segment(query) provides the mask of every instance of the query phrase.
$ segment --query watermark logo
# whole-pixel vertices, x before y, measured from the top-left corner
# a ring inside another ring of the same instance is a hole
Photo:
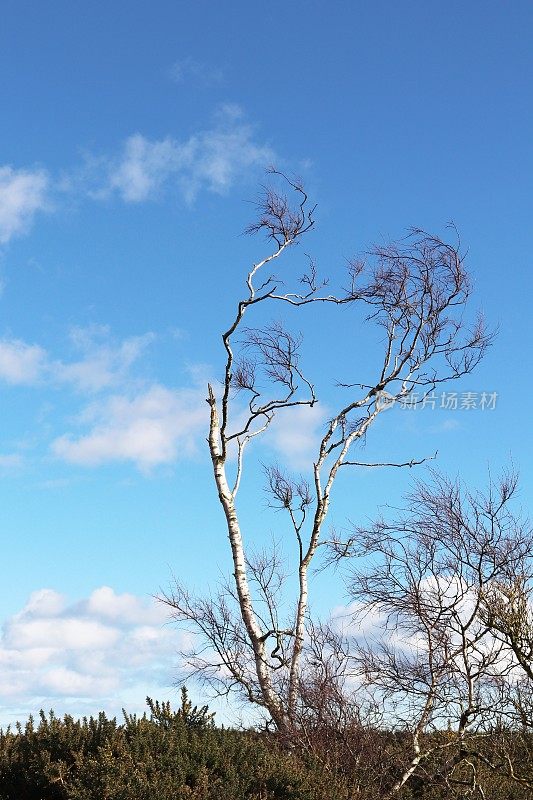
[[[376,409],[379,411],[385,410],[392,407],[396,403],[396,399],[393,395],[386,391],[382,390],[376,392]]]
[[[494,391],[483,391],[479,392],[467,391],[459,393],[450,391],[419,393],[411,392],[400,397],[396,397],[385,391],[378,391],[376,395],[376,408],[380,411],[385,410],[397,405],[402,409],[436,409],[470,411],[474,410],[489,411],[496,409],[498,393]]]

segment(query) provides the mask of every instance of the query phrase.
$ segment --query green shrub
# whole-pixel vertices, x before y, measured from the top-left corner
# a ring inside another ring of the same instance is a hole
[[[31,717],[27,724],[0,733],[0,800],[383,800],[412,757],[408,738],[403,734],[358,727],[343,732],[309,728],[288,742],[273,734],[217,728],[206,706],[194,708],[183,690],[181,708],[172,711],[170,704],[148,700],[149,712],[140,716],[124,713],[124,722],[108,719],[104,713],[80,720],[41,713],[36,724]],[[533,775],[533,741],[529,732],[499,732],[472,741],[476,749],[483,748],[487,760],[466,757],[455,764],[452,782],[446,778],[457,755],[446,747],[435,750],[435,756],[424,762],[400,792],[397,800],[461,800],[483,796],[472,789],[472,768],[490,800],[529,800],[531,790],[488,768],[485,763],[504,763],[499,751],[510,752],[522,775]],[[446,733],[434,734],[434,744]]]
[[[59,719],[51,712],[48,716],[41,712],[38,726],[31,719],[25,726],[0,734],[0,797],[4,800],[242,800],[322,800],[349,797],[340,785],[336,786],[317,766],[303,760],[295,753],[281,747],[273,737],[216,727],[206,707],[192,707],[184,691],[180,710],[172,711],[169,704],[148,701],[150,713],[141,717],[125,714],[122,725],[102,713],[96,718],[76,720],[69,716]]]

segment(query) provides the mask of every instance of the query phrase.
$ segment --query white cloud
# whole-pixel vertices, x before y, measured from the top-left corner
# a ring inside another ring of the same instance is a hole
[[[23,612],[26,618],[45,615],[55,616],[59,614],[64,610],[66,601],[63,596],[51,589],[43,589],[35,591],[31,594]]]
[[[155,196],[166,186],[174,184],[189,204],[203,190],[223,194],[237,181],[247,176],[252,169],[266,166],[275,160],[275,155],[270,145],[255,141],[254,128],[245,121],[242,110],[237,105],[227,104],[219,108],[212,126],[181,139],[169,136],[154,140],[136,132],[124,142],[122,152],[117,158],[87,157],[85,165],[69,174],[52,178],[45,169],[17,169],[9,165],[0,166],[0,245],[7,244],[11,239],[28,231],[38,213],[52,210],[52,192],[72,193],[80,191],[98,199],[116,193],[127,203],[141,202]],[[191,79],[198,83],[210,85],[221,82],[222,72],[187,57],[174,64],[170,74],[177,83]],[[93,183],[93,191],[88,190],[88,184]]]
[[[5,339],[0,341],[0,379],[14,385],[28,385],[36,383],[40,380],[46,367],[46,351],[38,345],[31,345],[16,339]]]
[[[81,357],[70,361],[54,360],[44,348],[14,339],[0,340],[0,381],[22,385],[42,384],[57,388],[66,386],[86,395],[95,395],[95,399],[83,408],[75,420],[80,427],[78,432],[74,431],[58,437],[52,443],[52,451],[58,457],[70,463],[93,466],[115,461],[131,461],[145,472],[158,465],[173,463],[181,454],[190,456],[196,454],[198,434],[207,426],[207,406],[205,402],[205,367],[190,368],[191,386],[174,390],[157,383],[150,384],[132,374],[132,368],[155,337],[150,333],[114,341],[105,325],[71,329],[70,339]],[[17,453],[0,453],[0,471],[7,472],[21,466],[23,458]]]
[[[69,604],[64,596],[48,588],[33,593],[25,607],[5,622],[0,645],[0,693],[3,705],[0,709],[3,716],[15,705],[29,713],[56,704],[58,699],[67,702],[81,699],[93,704],[93,713],[102,705],[114,707],[120,700],[120,693],[142,685],[140,700],[149,692],[171,685],[175,659],[181,641],[180,634],[165,624],[167,617],[165,608],[154,601],[129,594],[118,594],[109,587],[100,587],[82,601]]]
[[[136,595],[125,593],[118,595],[110,587],[104,586],[93,592],[90,597],[79,606],[90,616],[96,616],[104,620],[111,620],[117,624],[135,624],[145,626],[141,629],[145,631],[146,627],[161,622],[163,618],[161,605],[142,603]],[[151,631],[154,635],[154,628],[147,627]]]
[[[112,341],[107,326],[91,326],[87,328],[76,327],[71,330],[71,340],[77,349],[82,352],[82,359],[68,363],[56,362],[52,369],[56,380],[72,384],[81,391],[95,392],[119,384],[125,380],[131,367],[140,357],[155,337],[152,333],[127,338],[117,343]]]
[[[47,173],[43,170],[35,170],[15,169],[10,166],[1,166],[0,171],[0,243],[5,244],[14,237],[27,231],[31,224],[36,213],[47,210],[49,204],[47,196],[49,187],[49,181]]]
[[[82,392],[96,392],[122,383],[127,379],[130,368],[142,355],[154,338],[152,333],[130,337],[118,342],[113,341],[107,326],[90,326],[86,328],[77,327],[71,330],[70,338],[76,350],[81,352],[81,358],[67,362],[53,359],[43,347],[27,343],[17,339],[0,339],[0,379],[12,385],[35,385],[45,380],[53,384],[69,384]]]
[[[77,696],[100,695],[111,692],[118,687],[117,675],[103,675],[95,676],[84,674],[74,670],[63,667],[58,667],[43,672],[41,679],[41,688],[53,696]]]
[[[39,618],[31,620],[25,617],[21,620],[11,623],[6,641],[9,646],[15,649],[29,649],[33,647],[44,648],[51,642],[60,642],[62,647],[71,650],[90,650],[100,647],[108,647],[116,643],[117,636],[116,631],[112,628],[91,620],[69,619],[70,618],[60,619],[55,618],[47,619]]]
[[[127,139],[121,157],[110,166],[107,182],[104,188],[94,195],[100,196],[116,192],[127,202],[140,202],[156,195],[164,186],[172,181],[178,186],[187,202],[192,202],[201,189],[222,194],[230,188],[235,181],[243,177],[253,168],[266,166],[274,160],[274,153],[268,145],[256,143],[253,138],[253,128],[243,120],[242,110],[237,106],[227,105],[220,109],[215,126],[211,129],[197,133],[182,141],[169,137],[158,140],[151,140],[138,133]]]
[[[89,433],[77,437],[69,434],[56,439],[52,446],[54,455],[71,463],[93,467],[111,461],[133,461],[141,470],[146,471],[158,465],[172,463],[179,455],[195,453],[198,431],[205,429],[207,416],[203,389],[169,389],[157,383],[133,397],[116,395],[88,407],[82,417],[83,421],[92,423]]]
[[[146,199],[162,186],[165,180],[174,173],[178,173],[192,162],[192,146],[182,145],[169,138],[158,141],[150,141],[140,134],[134,134],[126,140],[122,157],[110,175],[108,189],[118,191],[125,202],[138,202]]]

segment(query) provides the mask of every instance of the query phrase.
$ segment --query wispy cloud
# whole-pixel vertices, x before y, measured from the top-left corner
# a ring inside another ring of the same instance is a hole
[[[428,430],[432,433],[448,433],[457,430],[461,428],[461,423],[458,419],[452,418],[448,418],[443,421],[435,425],[431,426]]]
[[[150,332],[137,336],[128,337],[118,342],[113,341],[108,326],[91,326],[89,327],[74,327],[70,332],[70,340],[83,357],[68,363],[56,362],[51,365],[52,376],[56,381],[69,383],[82,392],[95,392],[120,384],[127,378],[130,368],[143,354],[156,337]]]
[[[0,339],[0,380],[12,385],[35,385],[43,382],[59,385],[68,384],[81,392],[97,392],[123,383],[131,367],[141,356],[155,337],[152,333],[129,337],[117,342],[113,338],[107,326],[90,326],[86,328],[78,327],[71,329],[69,338],[74,349],[82,356],[69,361],[54,360],[47,350],[39,345],[28,343],[18,339]]]
[[[165,189],[174,189],[190,205],[202,191],[224,194],[237,182],[245,179],[258,168],[264,168],[275,160],[275,153],[269,144],[257,140],[254,128],[246,119],[243,110],[233,103],[219,106],[210,126],[181,139],[171,135],[153,140],[138,131],[125,140],[118,155],[87,155],[84,164],[54,176],[43,168],[15,168],[10,165],[0,166],[0,245],[5,245],[14,238],[29,232],[37,214],[59,210],[68,196],[91,197],[98,200],[118,195],[125,203],[137,203],[158,197]],[[175,81],[193,80],[209,84],[222,81],[222,72],[187,57],[173,66],[172,74]]]
[[[30,227],[37,212],[49,210],[49,177],[45,170],[16,169],[7,165],[0,167],[0,244],[6,244],[14,237],[25,233]]]
[[[120,703],[120,693],[142,683],[140,700],[156,686],[167,687],[171,683],[174,659],[179,643],[178,633],[165,625],[166,611],[154,601],[131,594],[117,594],[113,589],[104,586],[94,591],[88,598],[69,604],[64,596],[50,589],[44,589],[34,592],[23,609],[5,622],[0,643],[0,693],[5,717],[6,707],[16,706],[34,713],[36,708],[56,706],[58,700],[98,700],[104,705]]]
[[[47,367],[47,355],[45,350],[37,345],[32,345],[18,339],[2,339],[0,343],[0,379],[12,385],[31,385],[40,381]]]
[[[156,466],[173,463],[178,457],[191,456],[196,452],[199,432],[205,429],[207,419],[204,399],[205,389],[170,389],[157,383],[134,396],[116,395],[90,405],[81,417],[81,422],[89,425],[89,431],[81,435],[66,434],[56,439],[52,445],[53,453],[62,460],[84,466],[96,466],[109,462],[131,461],[142,471],[148,471]]]
[[[20,470],[23,464],[23,456],[19,453],[0,453],[0,475],[9,475]]]
[[[243,178],[254,168],[266,166],[274,160],[274,153],[270,146],[255,141],[253,128],[244,119],[243,112],[238,106],[224,105],[218,112],[215,124],[212,128],[192,135],[187,139],[179,140],[169,136],[159,140],[151,140],[139,133],[133,135],[126,140],[121,156],[109,163],[107,177],[104,186],[93,192],[93,196],[104,197],[116,193],[126,202],[132,203],[144,201],[157,195],[167,186],[172,184],[177,187],[186,201],[191,203],[202,190],[223,194],[238,180]]]
[[[173,81],[178,84],[189,83],[205,88],[216,86],[220,86],[224,81],[224,72],[221,68],[211,66],[203,62],[198,61],[190,57],[186,57],[175,62],[170,69],[170,76]]]

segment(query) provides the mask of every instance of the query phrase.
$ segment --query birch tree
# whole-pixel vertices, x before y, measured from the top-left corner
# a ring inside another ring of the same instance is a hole
[[[248,234],[262,234],[269,246],[265,254],[245,271],[242,294],[236,299],[235,310],[221,338],[223,364],[220,385],[206,388],[210,415],[208,438],[215,488],[222,506],[234,573],[216,594],[199,598],[178,582],[163,598],[177,621],[188,623],[196,632],[198,645],[186,658],[192,672],[217,693],[233,693],[262,708],[279,731],[295,726],[309,616],[309,571],[324,540],[324,530],[338,473],[355,466],[412,466],[425,460],[410,453],[397,463],[365,463],[357,453],[380,413],[412,392],[429,393],[438,385],[470,373],[482,357],[491,339],[479,318],[468,328],[463,320],[471,288],[459,242],[451,243],[414,227],[401,242],[374,246],[364,258],[348,261],[340,291],[333,291],[310,258],[298,285],[289,286],[281,270],[315,226],[314,209],[301,183],[272,170],[272,178],[282,189],[265,188]],[[283,558],[277,547],[254,554],[250,547],[251,532],[242,528],[238,503],[251,444],[271,432],[280,413],[287,415],[320,402],[311,372],[335,349],[335,338],[354,334],[349,319],[358,319],[360,309],[365,309],[365,326],[377,326],[382,350],[369,377],[349,380],[354,365],[346,363],[346,375],[337,387],[337,405],[322,432],[307,478],[295,478],[282,464],[265,469],[272,506],[284,510],[294,541],[292,562]],[[302,336],[279,318],[284,308],[292,319],[310,305],[315,307],[314,325],[320,325],[320,313],[326,305],[336,310],[340,319],[330,342],[324,338],[323,350],[307,372],[302,363]],[[295,586],[285,617],[281,599]],[[268,306],[276,322],[263,324]]]

